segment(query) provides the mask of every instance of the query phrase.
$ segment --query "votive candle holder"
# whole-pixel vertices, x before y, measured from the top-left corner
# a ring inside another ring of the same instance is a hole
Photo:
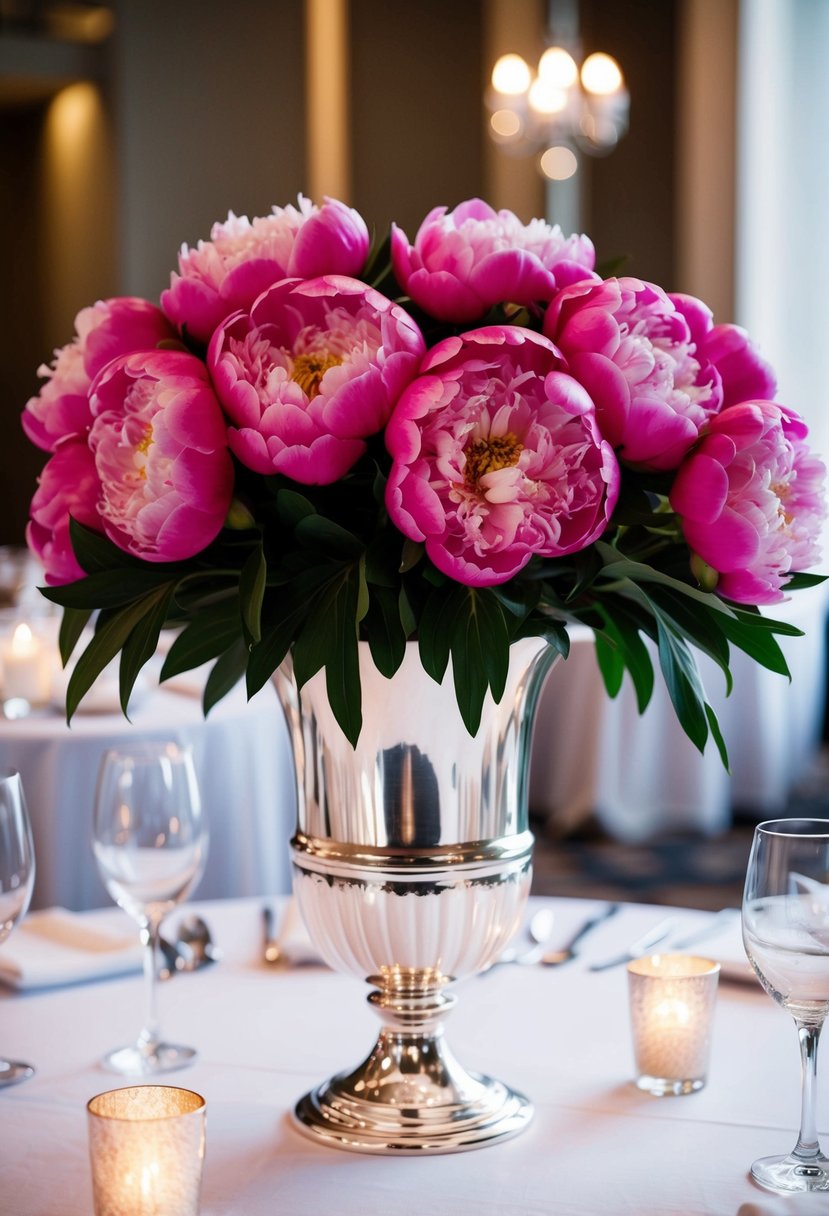
[[[681,954],[655,954],[637,959],[628,964],[630,1011],[637,1087],[655,1096],[680,1095],[695,1092],[705,1085],[708,1072],[712,1031],[720,965],[711,959]]]
[[[97,1095],[87,1103],[89,1141],[95,1216],[198,1216],[205,1145],[205,1100],[193,1091],[168,1086],[140,1085],[108,1091]]]

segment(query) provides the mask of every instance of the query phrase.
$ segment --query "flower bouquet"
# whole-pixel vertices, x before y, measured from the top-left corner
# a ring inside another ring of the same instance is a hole
[[[94,611],[95,634],[74,667],[66,698],[69,717],[100,672],[119,653],[122,706],[165,626],[177,628],[160,679],[212,662],[204,693],[205,712],[244,676],[252,696],[290,653],[298,686],[323,669],[332,711],[352,746],[362,729],[358,642],[367,641],[377,671],[392,677],[413,639],[426,673],[441,682],[451,659],[455,693],[466,728],[474,735],[488,688],[497,702],[504,688],[511,642],[540,634],[566,657],[571,623],[590,626],[606,688],[614,696],[627,670],[643,710],[653,690],[650,638],[681,724],[700,750],[711,733],[726,763],[726,748],[697,671],[694,648],[713,658],[730,686],[730,646],[782,675],[788,671],[775,636],[800,632],[758,611],[811,582],[825,508],[823,463],[809,451],[802,418],[776,401],[774,375],[741,328],[716,323],[704,303],[632,277],[601,276],[590,239],[472,201],[429,213],[412,243],[397,226],[373,249],[362,217],[334,199],[317,206],[301,199],[252,222],[232,215],[195,248],[184,247],[159,307],[138,298],[109,299],[79,313],[74,338],[41,373],[46,381],[22,413],[25,433],[50,454],[31,504],[28,543],[46,567],[46,597],[63,607],[60,646],[66,663]]]

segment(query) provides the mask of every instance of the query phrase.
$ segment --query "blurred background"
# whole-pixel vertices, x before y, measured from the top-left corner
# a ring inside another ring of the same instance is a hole
[[[489,0],[236,0],[231,7],[211,0],[86,0],[0,0],[0,224],[6,236],[0,371],[3,442],[0,452],[0,544],[19,543],[41,456],[19,435],[18,414],[38,384],[36,368],[69,339],[78,308],[110,294],[139,294],[155,300],[168,282],[181,242],[195,243],[231,210],[253,216],[306,195],[334,194],[356,206],[382,236],[392,218],[412,235],[429,208],[478,195],[527,219],[539,215],[591,234],[601,262],[624,256],[627,272],[705,297],[719,318],[747,324],[780,370],[787,399],[821,427],[826,410],[826,304],[820,287],[828,258],[822,214],[827,182],[826,58],[829,47],[829,7],[824,0]],[[631,103],[627,132],[598,157],[574,146],[579,164],[573,180],[551,184],[538,169],[544,137],[515,153],[492,138],[492,68],[503,53],[519,53],[534,72],[542,51],[556,40],[580,61],[595,50],[614,56]],[[812,366],[804,382],[803,352]]]

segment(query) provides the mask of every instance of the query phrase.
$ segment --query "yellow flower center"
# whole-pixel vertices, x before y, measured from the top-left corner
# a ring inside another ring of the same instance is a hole
[[[771,488],[778,498],[778,513],[783,519],[785,526],[791,526],[795,516],[786,510],[785,501],[788,497],[790,493],[790,488],[788,484],[784,483],[772,483]]]
[[[153,441],[153,430],[152,425],[148,423],[145,430],[143,437],[135,448],[136,456],[146,456]],[[136,468],[137,475],[141,480],[146,480],[146,461],[142,461]]]
[[[342,362],[341,357],[325,352],[296,355],[293,361],[292,380],[297,383],[310,399],[318,395],[323,375],[332,367],[339,366]]]
[[[491,472],[516,465],[524,448],[514,433],[508,432],[501,436],[493,436],[475,441],[466,448],[464,474],[468,485],[476,486],[482,477]]]

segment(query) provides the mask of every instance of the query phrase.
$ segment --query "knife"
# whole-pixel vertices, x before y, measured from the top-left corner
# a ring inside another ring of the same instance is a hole
[[[639,938],[634,941],[624,952],[602,962],[593,964],[589,967],[590,971],[598,972],[624,964],[641,956],[654,946],[665,939],[674,927],[675,917],[670,917],[660,922]]]

